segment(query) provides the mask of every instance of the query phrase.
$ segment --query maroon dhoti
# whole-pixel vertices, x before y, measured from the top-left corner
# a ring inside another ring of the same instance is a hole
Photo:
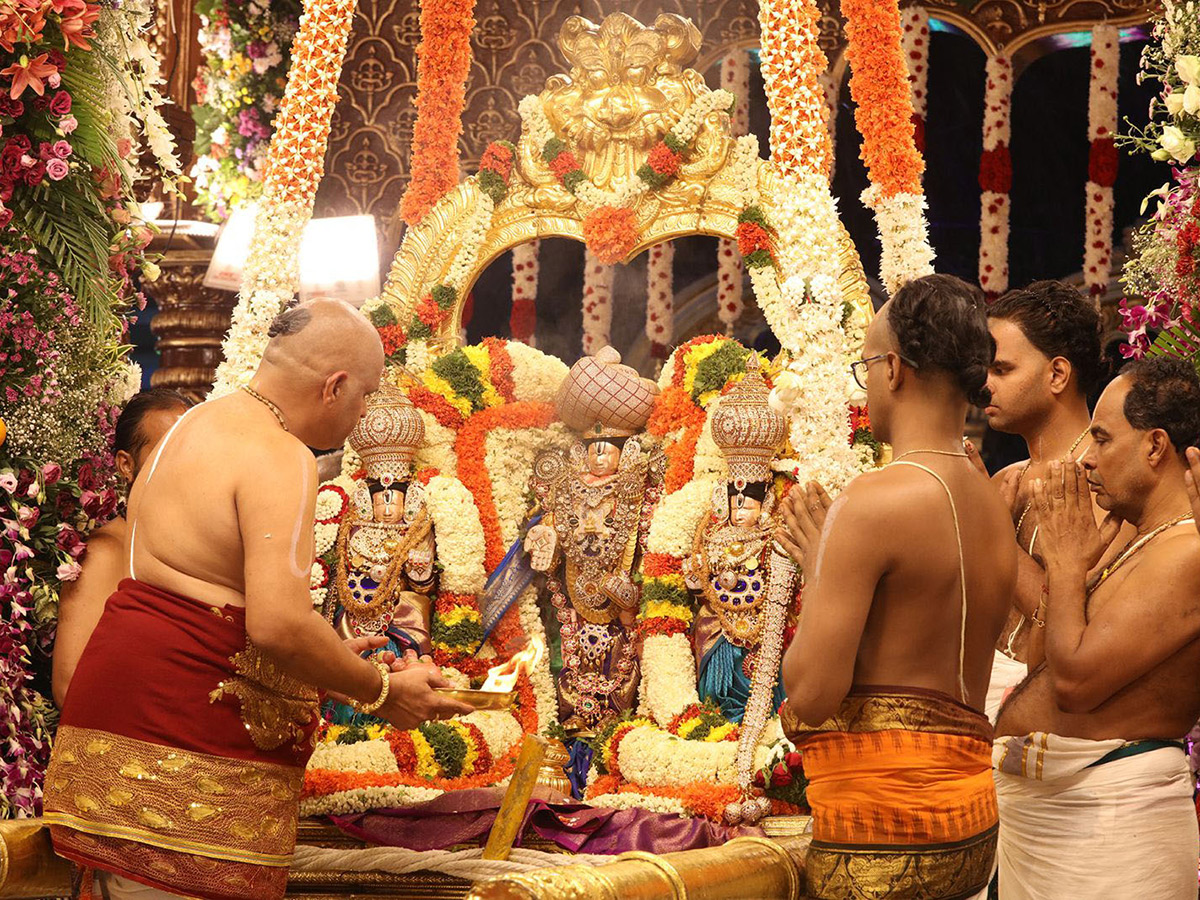
[[[317,720],[317,692],[280,671],[248,641],[242,607],[214,607],[126,578],[112,596],[82,656],[69,687],[45,785],[45,813],[57,852],[79,864],[116,873],[164,890],[218,900],[283,897],[295,841],[299,794]]]

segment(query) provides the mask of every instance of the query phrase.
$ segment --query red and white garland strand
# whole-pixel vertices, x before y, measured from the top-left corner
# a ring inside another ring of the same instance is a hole
[[[673,263],[675,251],[673,243],[665,242],[652,247],[648,252],[647,265],[647,296],[646,333],[651,345],[651,358],[665,362],[669,354],[673,331],[674,309]]]
[[[510,315],[510,333],[513,339],[534,347],[537,321],[536,303],[538,287],[540,241],[534,240],[515,246],[512,251],[512,305]]]
[[[612,302],[613,266],[601,263],[590,250],[585,250],[585,259],[583,310],[583,336],[582,347],[584,355],[592,355],[610,343],[612,312]]]
[[[928,11],[922,6],[912,6],[901,9],[902,21],[902,41],[908,69],[914,115],[914,138],[918,151],[925,153],[925,129],[928,101],[927,87],[930,34]]]
[[[719,320],[726,326],[726,333],[731,334],[734,325],[744,313],[743,288],[743,260],[735,240],[720,239],[718,254],[718,278],[717,299]],[[733,136],[738,137],[749,133],[749,58],[747,50],[741,49],[732,53],[723,60],[721,71],[721,87],[734,96],[735,101],[731,124]]]
[[[986,85],[984,119],[983,152],[981,159],[979,181],[982,192],[981,205],[981,237],[979,267],[979,284],[989,298],[995,298],[1008,289],[1008,251],[1012,170],[1009,146],[1011,127],[1012,69],[1010,57],[999,55],[988,60],[986,68]]]
[[[1118,155],[1115,143],[1117,127],[1117,100],[1120,54],[1118,29],[1110,25],[1097,25],[1092,31],[1091,65],[1089,100],[1089,180],[1086,187],[1086,228],[1083,277],[1090,295],[1097,299],[1107,291],[1111,273],[1114,197],[1113,191],[1118,165]]]

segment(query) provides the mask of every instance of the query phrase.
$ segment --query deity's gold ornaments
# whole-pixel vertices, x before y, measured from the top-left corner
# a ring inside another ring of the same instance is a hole
[[[637,434],[649,417],[658,388],[621,363],[617,351],[607,348],[575,364],[555,399],[560,418],[579,436],[568,450],[544,450],[535,460],[532,484],[543,514],[542,521],[529,529],[525,543],[532,569],[547,573],[546,591],[554,608],[561,635],[563,667],[559,680],[560,714],[569,730],[586,731],[597,728],[604,720],[633,706],[640,672],[631,629],[640,604],[640,588],[632,579],[651,512],[661,492],[665,461],[659,450]]]

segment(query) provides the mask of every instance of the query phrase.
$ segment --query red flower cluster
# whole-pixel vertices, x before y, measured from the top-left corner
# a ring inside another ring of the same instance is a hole
[[[580,166],[574,154],[569,151],[564,151],[556,156],[550,161],[549,166],[552,173],[562,181],[569,173],[580,170]]]
[[[480,169],[492,170],[506,180],[509,176],[513,167],[514,158],[512,150],[500,143],[494,142],[489,144],[480,160]]]
[[[773,252],[771,236],[765,229],[755,222],[746,221],[738,224],[736,234],[740,253],[744,256],[748,256],[757,251],[763,250],[769,253]]]
[[[607,265],[615,264],[624,260],[636,247],[639,235],[633,210],[625,207],[601,206],[583,220],[583,233],[587,245],[599,261]]]
[[[426,294],[418,303],[416,309],[417,318],[432,330],[436,331],[449,314],[448,310],[442,310],[434,300],[431,294]]]
[[[1113,137],[1099,138],[1092,142],[1089,153],[1089,180],[1102,187],[1110,187],[1115,184],[1117,173],[1119,156]]]
[[[979,182],[980,187],[983,191],[1001,194],[1007,194],[1011,192],[1012,178],[1012,171],[1010,151],[1006,144],[1000,144],[993,150],[985,150],[981,156]]]
[[[648,157],[647,162],[656,175],[667,177],[673,176],[678,172],[683,160],[681,154],[673,152],[661,139],[653,148]]]

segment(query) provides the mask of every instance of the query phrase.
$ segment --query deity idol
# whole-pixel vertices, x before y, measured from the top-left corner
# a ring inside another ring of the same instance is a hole
[[[421,484],[410,481],[412,457],[425,438],[422,417],[403,392],[387,384],[367,399],[368,411],[349,437],[349,445],[361,458],[367,475],[360,483],[339,530],[333,592],[325,613],[343,638],[384,635],[390,642],[383,648],[399,654],[411,649],[420,654],[430,653],[431,599],[435,594],[434,535]],[[337,707],[334,719],[349,718],[349,708]]]
[[[640,673],[632,628],[640,606],[640,588],[633,579],[651,512],[661,492],[666,460],[659,449],[638,434],[649,418],[658,388],[621,362],[619,353],[607,346],[594,356],[584,358],[574,365],[555,399],[560,417],[578,436],[569,450],[545,450],[535,460],[532,484],[543,518],[528,530],[525,545],[533,570],[547,573],[545,589],[553,609],[551,628],[557,623],[561,644],[562,668],[558,678],[560,718],[569,732],[588,733],[634,705]]]
[[[697,595],[700,602],[693,632],[700,699],[715,701],[730,721],[741,723],[751,699],[756,666],[770,666],[762,673],[763,695],[756,703],[770,702],[769,709],[776,709],[784,698],[779,673],[782,634],[768,634],[768,585],[788,580],[787,601],[793,597],[794,567],[786,563],[787,572],[773,572],[778,555],[772,553],[773,535],[779,524],[772,487],[772,461],[786,443],[787,420],[768,406],[769,389],[753,356],[746,375],[722,401],[712,420],[712,437],[728,462],[728,479],[713,491],[713,515],[704,517],[697,531],[692,555],[684,561],[685,585]]]

